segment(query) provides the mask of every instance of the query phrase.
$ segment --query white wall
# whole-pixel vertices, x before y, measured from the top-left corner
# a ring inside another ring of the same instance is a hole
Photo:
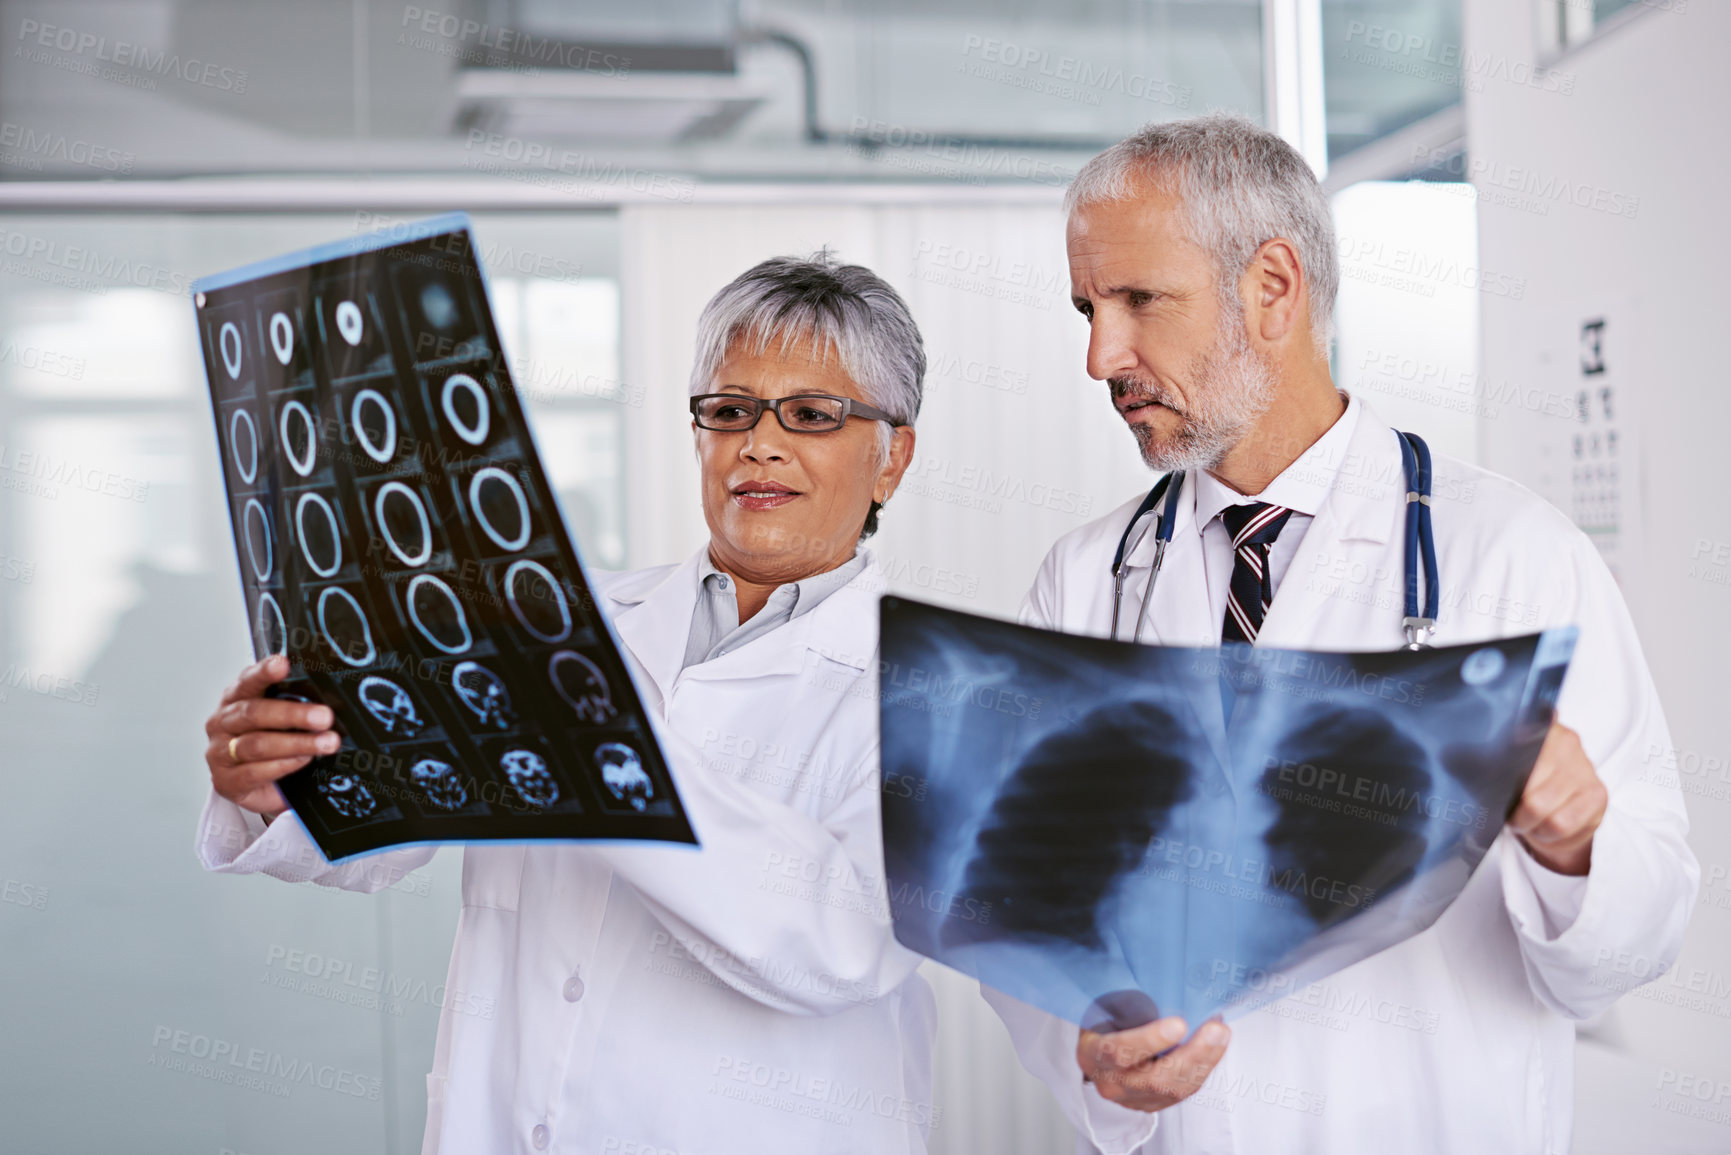
[[[1478,303],[1487,286],[1503,284],[1479,268],[1473,188],[1465,184],[1411,182],[1363,182],[1344,189],[1331,199],[1341,270],[1333,364],[1336,384],[1366,403],[1395,428],[1419,433],[1434,450],[1468,461],[1478,460],[1478,414],[1490,411],[1478,366]]]
[[[923,331],[930,363],[914,463],[872,543],[895,591],[979,613],[1011,616],[1051,541],[1150,484],[1130,437],[1106,399],[1105,386],[1085,376],[1086,325],[1069,304],[1061,215],[1055,193],[1047,204],[924,205],[837,203],[819,206],[629,207],[622,211],[625,375],[646,399],[628,418],[627,479],[631,566],[681,559],[708,539],[700,509],[686,400],[695,324],[702,306],[717,289],[759,260],[778,254],[804,255],[826,245],[843,259],[874,268],[904,296]],[[940,1035],[935,1075],[940,1122],[933,1135],[933,1155],[1031,1155],[1070,1150],[1070,1131],[1042,1086],[1021,1070],[1004,1031],[969,979],[927,963],[940,1000]]]
[[[1731,1143],[1731,892],[1725,875],[1731,863],[1731,727],[1724,650],[1731,637],[1731,506],[1723,499],[1726,434],[1731,418],[1724,358],[1724,200],[1731,173],[1725,118],[1731,107],[1731,6],[1699,0],[1642,0],[1632,13],[1553,65],[1556,75],[1522,86],[1535,53],[1536,3],[1466,0],[1466,54],[1479,64],[1466,90],[1470,173],[1479,189],[1481,262],[1526,279],[1522,299],[1483,298],[1483,373],[1530,388],[1531,405],[1513,404],[1481,422],[1482,461],[1573,508],[1573,435],[1608,429],[1596,405],[1587,424],[1545,413],[1551,396],[1573,397],[1583,383],[1614,388],[1622,501],[1580,507],[1581,516],[1618,531],[1608,545],[1663,698],[1677,751],[1654,751],[1642,770],[1662,777],[1679,771],[1706,883],[1678,969],[1668,978],[1625,999],[1579,1045],[1577,1152],[1724,1152]],[[1605,375],[1583,377],[1581,324],[1604,317]]]

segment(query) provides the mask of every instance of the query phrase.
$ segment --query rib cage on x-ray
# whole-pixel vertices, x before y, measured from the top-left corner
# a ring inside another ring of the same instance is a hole
[[[494,326],[466,219],[459,215],[294,255],[198,282],[196,304],[256,655],[287,652],[293,675],[276,692],[333,706],[345,748],[283,781],[283,792],[330,859],[405,842],[450,839],[594,837],[695,841],[615,641],[590,590],[536,455]]]
[[[1073,637],[887,597],[883,604],[881,698],[886,872],[897,937],[910,947],[1075,1023],[1125,1025],[1176,1012],[1194,1024],[1217,1012],[1236,1014],[1424,930],[1463,888],[1520,793],[1548,726],[1574,639],[1572,629],[1423,652],[1332,654],[1227,646],[1218,650],[1149,646]]]

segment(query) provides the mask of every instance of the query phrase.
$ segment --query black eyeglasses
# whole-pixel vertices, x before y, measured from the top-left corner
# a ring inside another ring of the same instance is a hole
[[[773,410],[783,428],[793,433],[820,433],[840,429],[851,415],[886,422],[898,427],[904,424],[886,412],[851,398],[819,394],[805,394],[773,399],[762,399],[740,394],[708,394],[691,397],[689,408],[699,428],[715,431],[740,432],[754,428],[765,410]]]

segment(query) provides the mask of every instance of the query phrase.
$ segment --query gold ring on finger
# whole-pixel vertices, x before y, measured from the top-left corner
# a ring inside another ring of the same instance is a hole
[[[234,736],[229,739],[227,750],[230,761],[238,764],[240,761],[236,750],[236,746],[239,740],[239,736]]]

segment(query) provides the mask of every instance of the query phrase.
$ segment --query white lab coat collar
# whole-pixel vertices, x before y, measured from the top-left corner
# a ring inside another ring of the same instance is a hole
[[[1205,527],[1225,509],[1231,506],[1256,502],[1267,502],[1313,518],[1319,512],[1327,500],[1345,460],[1363,408],[1350,397],[1343,413],[1321,437],[1267,485],[1262,493],[1248,496],[1239,493],[1206,470],[1195,470],[1189,477],[1196,523]]]
[[[1326,585],[1304,580],[1304,575],[1339,566],[1376,568],[1405,513],[1406,483],[1397,433],[1367,406],[1339,463],[1330,492],[1302,539],[1260,630],[1256,645],[1280,648],[1314,648],[1316,624],[1324,619],[1331,602]],[[1384,611],[1397,621],[1400,613],[1397,605]]]
[[[1394,528],[1394,516],[1402,511],[1399,501],[1390,504],[1395,489],[1405,492],[1401,456],[1394,432],[1370,405],[1349,394],[1347,410],[1333,426],[1258,496],[1323,520],[1332,510],[1331,521],[1340,528],[1334,532],[1342,540],[1387,541]],[[1187,543],[1199,546],[1201,530],[1231,500],[1203,501],[1193,475],[1187,475],[1165,564],[1170,566]],[[1144,520],[1125,562],[1128,568],[1147,568],[1154,554],[1153,515]],[[1237,499],[1230,489],[1208,477],[1204,482]]]
[[[1307,574],[1317,556],[1387,543],[1404,509],[1404,476],[1396,433],[1367,404],[1349,398],[1350,439],[1330,441],[1326,435],[1281,476],[1303,465],[1306,470],[1329,473],[1330,482],[1288,572]],[[1170,645],[1210,645],[1219,638],[1197,636],[1194,623],[1209,620],[1206,574],[1201,557],[1202,539],[1195,485],[1185,484],[1188,500],[1181,494],[1174,529],[1142,635],[1145,640]],[[1283,582],[1258,639],[1260,645],[1301,645],[1303,614],[1316,607],[1299,605],[1323,596],[1299,583]],[[1143,535],[1128,555],[1127,567],[1147,571],[1154,553],[1153,517],[1149,515],[1138,529]],[[1146,578],[1132,575],[1126,584],[1123,613],[1133,621]],[[1344,415],[1331,434],[1348,418]]]
[[[868,563],[854,579],[806,614],[720,658],[691,667],[684,676],[702,680],[799,673],[809,651],[859,670],[868,669],[876,656],[877,596],[883,585],[870,551],[860,548]],[[625,607],[615,618],[614,627],[665,700],[679,676],[696,602],[701,564],[709,549],[707,543],[678,567],[640,572],[608,589],[608,596]]]

